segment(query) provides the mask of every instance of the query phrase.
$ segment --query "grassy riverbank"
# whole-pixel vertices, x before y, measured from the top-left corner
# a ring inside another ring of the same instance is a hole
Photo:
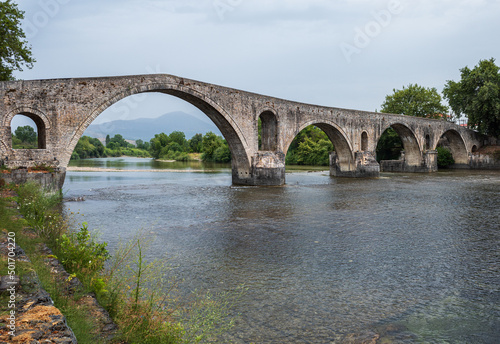
[[[120,246],[112,257],[108,252],[106,243],[100,242],[85,223],[76,226],[66,220],[60,213],[61,195],[47,193],[35,184],[27,184],[13,188],[19,211],[25,219],[14,219],[13,210],[8,207],[8,200],[3,197],[0,204],[2,225],[7,231],[16,233],[16,238],[32,261],[34,270],[38,273],[43,288],[49,292],[57,306],[66,317],[77,338],[79,343],[116,343],[120,342],[135,343],[201,343],[214,340],[234,325],[234,319],[229,317],[229,312],[243,290],[217,295],[193,293],[187,298],[177,290],[178,283],[172,268],[165,264],[166,259],[146,261],[143,254],[149,241],[140,230],[133,240]],[[99,338],[100,326],[88,308],[80,300],[89,293],[95,293],[99,302],[109,313],[119,328],[114,338]],[[73,285],[80,285],[70,282],[78,279],[82,285],[69,293],[52,276],[45,260],[57,257],[69,274],[65,281]],[[49,257],[39,247],[44,243],[52,250],[53,256]],[[21,231],[30,226],[34,231],[30,237]]]

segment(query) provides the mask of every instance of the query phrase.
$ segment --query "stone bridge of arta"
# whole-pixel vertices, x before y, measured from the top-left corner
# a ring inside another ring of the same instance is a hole
[[[342,109],[300,103],[247,92],[170,75],[157,75],[18,81],[0,82],[0,162],[10,168],[29,167],[42,163],[56,168],[64,174],[73,150],[86,129],[104,110],[127,96],[147,92],[157,92],[172,95],[191,103],[202,111],[214,122],[228,142],[232,155],[232,180],[234,184],[247,185],[282,185],[285,181],[285,156],[292,141],[299,132],[310,125],[316,125],[328,135],[335,148],[330,157],[331,175],[350,177],[370,177],[379,175],[380,167],[375,158],[377,142],[384,131],[391,126],[401,136],[404,146],[404,158],[401,169],[410,172],[429,172],[437,170],[437,154],[435,150],[441,137],[446,137],[457,165],[467,166],[470,162],[470,153],[482,145],[481,139],[476,133],[449,122],[399,115]],[[11,121],[16,114],[26,115],[36,123],[38,132],[38,150],[12,149]],[[262,122],[260,147],[258,137],[258,119]]]

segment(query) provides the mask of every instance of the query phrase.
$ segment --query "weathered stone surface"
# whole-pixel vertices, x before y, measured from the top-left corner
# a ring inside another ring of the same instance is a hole
[[[300,131],[313,124],[324,130],[334,145],[339,166],[331,169],[340,175],[356,177],[376,175],[377,170],[372,160],[366,161],[365,152],[374,157],[379,138],[387,128],[392,127],[402,138],[405,151],[405,171],[435,171],[434,161],[425,157],[426,151],[434,151],[441,137],[447,138],[457,164],[470,165],[470,154],[474,148],[482,147],[485,141],[475,132],[446,121],[320,106],[300,103],[247,92],[170,75],[158,74],[133,76],[0,82],[0,162],[12,168],[25,167],[42,164],[60,168],[60,174],[64,173],[74,148],[87,127],[106,109],[118,101],[130,95],[147,92],[158,92],[176,96],[196,106],[214,122],[227,140],[233,155],[233,183],[252,185],[275,185],[284,183],[284,174],[281,167],[265,166],[259,157],[270,152],[277,156],[286,155],[291,142]],[[11,120],[17,114],[23,114],[33,119],[38,126],[39,140],[39,150],[12,149]],[[262,120],[261,147],[258,138],[258,118]],[[356,153],[364,153],[358,158]],[[269,163],[276,163],[271,159]]]

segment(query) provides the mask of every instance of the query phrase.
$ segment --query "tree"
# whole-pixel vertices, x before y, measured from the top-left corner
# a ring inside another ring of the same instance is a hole
[[[174,132],[170,133],[169,137],[171,141],[177,143],[183,150],[186,149],[187,149],[187,141],[183,132],[177,131],[172,131]]]
[[[442,97],[435,88],[427,88],[414,84],[409,84],[409,86],[399,90],[394,89],[392,95],[387,95],[381,109],[381,112],[436,119],[447,119],[448,106],[442,105]],[[403,148],[403,144],[397,133],[392,128],[388,128],[380,137],[377,147],[377,160],[391,160],[398,159]]]
[[[125,140],[121,134],[117,134],[112,138],[110,140],[106,145],[109,149],[113,143],[113,147],[118,148],[130,148],[134,146]]]
[[[215,157],[214,156],[216,149],[223,145],[223,141],[221,137],[218,136],[212,132],[208,132],[203,136],[202,145],[202,160],[205,161],[214,161]]]
[[[322,165],[324,166],[329,164],[329,152],[333,151],[334,149],[333,145],[324,131],[314,125],[310,125],[301,131],[294,139],[290,145],[284,162],[288,165]]]
[[[32,56],[31,49],[28,45],[25,34],[21,27],[21,22],[24,18],[24,12],[19,10],[16,5],[9,0],[0,2],[0,81],[14,80],[13,71],[17,70],[22,71],[24,66],[31,69],[35,60]]]
[[[498,137],[500,134],[500,78],[499,67],[495,65],[495,58],[488,60],[480,60],[478,64],[472,70],[467,67],[461,68],[461,80],[458,82],[448,80],[443,91],[445,97],[448,101],[451,108],[459,118],[464,114],[468,119],[468,124],[470,128],[476,129],[482,133]]]
[[[454,164],[455,162],[451,153],[448,149],[444,148],[445,147],[438,146],[436,150],[437,150],[438,154],[437,159],[437,163],[438,167],[443,168],[445,168],[449,166]]]
[[[410,84],[406,89],[404,85],[402,90],[393,90],[394,94],[386,96],[385,100],[382,106],[381,112],[388,113],[401,114],[411,116],[440,119],[448,113],[448,107],[441,104],[442,98],[435,88],[427,88],[414,84]]]
[[[189,149],[191,153],[201,153],[202,147],[203,134],[195,134],[188,142]]]
[[[379,163],[382,160],[396,160],[400,158],[402,149],[403,149],[403,144],[400,137],[394,129],[388,128],[381,136],[378,142],[376,149],[376,158]]]
[[[36,143],[37,139],[37,134],[33,128],[33,127],[26,125],[28,126],[20,126],[16,129],[14,133],[16,137],[17,138],[23,143],[29,144],[33,144]]]

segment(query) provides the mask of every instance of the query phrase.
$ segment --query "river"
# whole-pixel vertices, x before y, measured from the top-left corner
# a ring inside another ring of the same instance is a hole
[[[287,184],[281,187],[239,187],[231,185],[230,166],[181,163],[158,163],[149,159],[113,158],[72,162],[72,166],[107,168],[115,171],[68,172],[64,187],[65,199],[84,197],[84,202],[64,202],[67,211],[85,215],[78,221],[87,221],[91,228],[97,229],[111,251],[142,228],[154,238],[148,253],[148,258],[169,256],[186,290],[226,291],[245,283],[249,290],[236,308],[236,327],[223,339],[237,343],[340,343],[378,337],[378,343],[499,343],[500,337],[500,171],[448,171],[429,174],[383,174],[377,179],[343,179],[330,177],[327,171],[295,171],[286,174]]]

